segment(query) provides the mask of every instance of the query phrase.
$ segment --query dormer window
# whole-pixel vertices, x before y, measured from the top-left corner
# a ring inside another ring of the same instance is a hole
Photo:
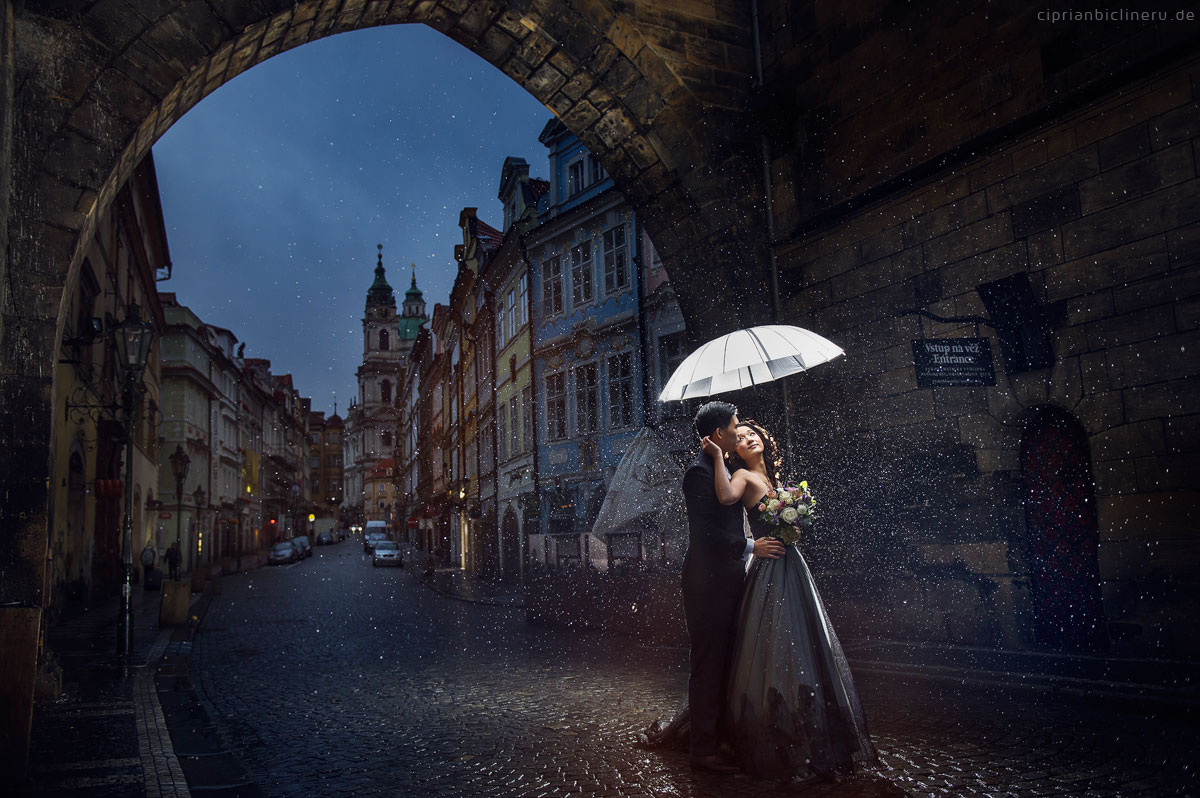
[[[587,157],[589,168],[590,176],[589,184],[597,183],[605,179],[606,173],[599,160],[594,156],[589,154]]]
[[[582,157],[568,164],[567,169],[567,196],[570,197],[582,191],[585,186],[584,180],[585,178],[584,159]]]

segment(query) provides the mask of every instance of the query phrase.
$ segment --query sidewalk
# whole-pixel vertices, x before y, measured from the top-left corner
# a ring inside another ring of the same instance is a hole
[[[21,795],[132,798],[191,795],[190,785],[210,795],[261,795],[247,780],[235,759],[231,760],[215,738],[211,721],[187,678],[187,668],[192,639],[220,585],[210,580],[202,594],[191,596],[188,623],[180,627],[158,627],[162,593],[134,585],[131,601],[134,616],[132,653],[123,663],[116,655],[116,621],[120,602],[116,596],[73,607],[46,634],[46,645],[62,668],[62,694],[56,699],[35,702],[28,777]]]
[[[938,681],[1044,691],[1060,694],[1138,703],[1150,702],[1191,712],[1200,707],[1200,663],[1175,660],[1112,657],[1100,654],[1006,650],[969,646],[873,639],[843,640],[846,653],[856,672],[919,678]]]
[[[154,697],[152,664],[162,655],[176,630],[158,627],[161,591],[148,591],[136,584],[130,597],[134,617],[132,651],[125,663],[116,656],[116,633],[119,599],[114,596],[67,608],[61,620],[46,632],[46,646],[62,669],[62,694],[56,699],[35,702],[27,794],[109,796],[188,795],[185,780],[172,752],[169,735]]]
[[[1098,654],[1081,654],[993,649],[981,647],[875,639],[847,639],[842,641],[855,673],[1001,688],[1021,689],[1130,702],[1151,702],[1188,711],[1200,708],[1200,662],[1109,657]],[[410,551],[406,561],[426,586],[443,595],[461,601],[494,606],[525,607],[522,587],[486,581],[455,567],[438,567],[430,578],[421,574],[419,556]]]
[[[458,568],[439,564],[430,576],[422,572],[422,554],[409,544],[405,544],[404,559],[405,565],[425,586],[442,595],[457,600],[482,605],[521,608],[525,606],[523,589],[521,585],[484,580]]]

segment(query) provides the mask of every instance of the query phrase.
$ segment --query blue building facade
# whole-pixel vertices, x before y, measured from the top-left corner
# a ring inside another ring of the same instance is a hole
[[[638,555],[639,541],[601,539],[591,535],[591,526],[602,505],[611,476],[632,439],[648,419],[646,408],[654,408],[647,389],[647,333],[641,297],[644,238],[635,214],[596,159],[558,120],[551,120],[539,138],[549,151],[550,187],[538,225],[524,239],[532,278],[531,305],[533,372],[537,398],[537,472],[540,521],[538,534],[529,536],[530,557],[552,568]]]

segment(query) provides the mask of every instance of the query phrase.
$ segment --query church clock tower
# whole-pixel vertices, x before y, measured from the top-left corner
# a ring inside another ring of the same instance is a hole
[[[392,508],[387,500],[381,502],[380,485],[387,489],[390,469],[394,469],[398,440],[399,400],[409,355],[421,326],[427,321],[422,291],[417,288],[414,268],[410,290],[406,291],[402,314],[398,315],[395,293],[387,281],[382,259],[382,245],[379,245],[374,280],[368,290],[362,322],[363,336],[363,358],[356,373],[358,385],[357,396],[346,417],[345,454],[346,503],[352,505],[360,502],[365,520],[386,519]]]

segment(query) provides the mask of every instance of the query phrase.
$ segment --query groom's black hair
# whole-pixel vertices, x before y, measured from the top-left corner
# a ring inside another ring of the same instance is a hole
[[[721,401],[710,401],[699,408],[694,419],[694,426],[698,436],[702,438],[711,435],[715,430],[727,427],[738,411],[734,405]]]

